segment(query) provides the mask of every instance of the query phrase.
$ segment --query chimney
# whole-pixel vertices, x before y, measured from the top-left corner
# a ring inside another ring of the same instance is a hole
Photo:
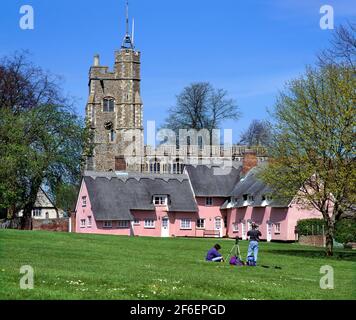
[[[94,57],[94,66],[97,67],[100,65],[100,57],[97,53]]]
[[[245,175],[253,168],[257,166],[258,161],[257,160],[257,156],[256,151],[246,149],[243,155],[243,161],[242,174]]]

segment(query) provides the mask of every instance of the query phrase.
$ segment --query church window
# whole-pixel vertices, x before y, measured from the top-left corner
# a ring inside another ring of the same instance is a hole
[[[116,134],[114,130],[111,130],[110,133],[110,142],[115,142],[116,138]]]
[[[106,112],[114,112],[115,106],[115,100],[112,98],[104,98],[103,103],[103,111]]]

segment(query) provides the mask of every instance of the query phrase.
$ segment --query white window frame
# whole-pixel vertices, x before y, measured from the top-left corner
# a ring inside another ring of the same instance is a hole
[[[108,229],[112,229],[112,221],[108,220],[110,221],[103,221],[103,228]]]
[[[144,228],[147,229],[155,229],[155,220],[153,219],[145,219],[144,222]]]
[[[239,232],[239,224],[240,223],[236,222],[232,224],[233,230],[233,232]]]
[[[153,200],[153,204],[156,206],[162,206],[167,205],[168,200],[168,196],[166,195],[154,195]]]
[[[140,226],[140,220],[138,219],[134,219],[133,225],[136,226]]]
[[[180,229],[183,230],[191,230],[192,228],[192,220],[190,219],[184,218],[180,220]]]
[[[87,205],[87,196],[83,196],[82,199],[82,207],[86,207]]]
[[[119,220],[121,221],[117,221],[117,228],[120,229],[125,229],[129,228],[129,221],[127,220],[121,220],[123,221]]]
[[[213,206],[213,197],[206,197],[205,201],[205,205],[208,206]]]
[[[280,234],[281,232],[281,224],[279,223],[275,223],[274,226],[274,233],[276,234]]]
[[[205,229],[205,220],[207,219],[202,218],[201,219],[197,219],[196,226],[197,229]],[[200,222],[202,222],[202,224],[200,227],[199,224],[201,224]]]
[[[88,219],[87,227],[90,227],[88,228],[92,227],[92,216],[89,216],[87,217]]]
[[[33,217],[42,217],[42,210],[39,208],[35,208],[37,209],[33,209]]]
[[[86,228],[86,219],[80,219],[80,228]]]

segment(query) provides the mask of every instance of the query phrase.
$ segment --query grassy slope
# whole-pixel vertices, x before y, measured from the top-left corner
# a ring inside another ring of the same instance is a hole
[[[26,232],[7,230],[0,230],[0,299],[343,299],[356,299],[355,286],[356,252],[341,251],[332,259],[323,258],[322,250],[300,246],[296,244],[261,243],[260,247],[259,264],[282,266],[282,270],[271,268],[232,267],[227,264],[209,263],[204,262],[205,252],[215,243],[215,239],[182,239],[137,238],[40,232]],[[19,270],[22,265],[31,265],[35,270],[35,290],[19,290]],[[319,286],[320,275],[319,270],[322,265],[330,265],[334,268],[335,282],[335,290],[321,290]],[[235,241],[218,239],[224,255],[228,254]],[[248,243],[244,241],[240,243],[241,252],[245,255]]]

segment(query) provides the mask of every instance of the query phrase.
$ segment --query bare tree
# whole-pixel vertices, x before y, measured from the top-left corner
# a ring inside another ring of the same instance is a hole
[[[348,24],[342,25],[336,28],[333,38],[331,41],[331,45],[328,49],[324,50],[319,54],[318,58],[320,66],[331,64],[341,64],[355,69],[356,65],[356,24],[349,22]]]
[[[229,119],[238,120],[240,116],[240,113],[237,105],[234,100],[228,97],[228,92],[223,89],[215,89],[210,83],[204,82],[200,82],[198,83],[194,83],[189,86],[184,88],[182,92],[177,97],[177,104],[169,109],[168,116],[162,127],[164,128],[171,129],[178,133],[180,129],[197,129],[195,130],[208,129],[211,135],[213,129],[218,129],[222,121]]]
[[[247,130],[241,134],[240,143],[249,146],[247,147],[258,146],[266,146],[270,143],[272,135],[272,132],[271,125],[268,121],[262,120],[253,120]]]

